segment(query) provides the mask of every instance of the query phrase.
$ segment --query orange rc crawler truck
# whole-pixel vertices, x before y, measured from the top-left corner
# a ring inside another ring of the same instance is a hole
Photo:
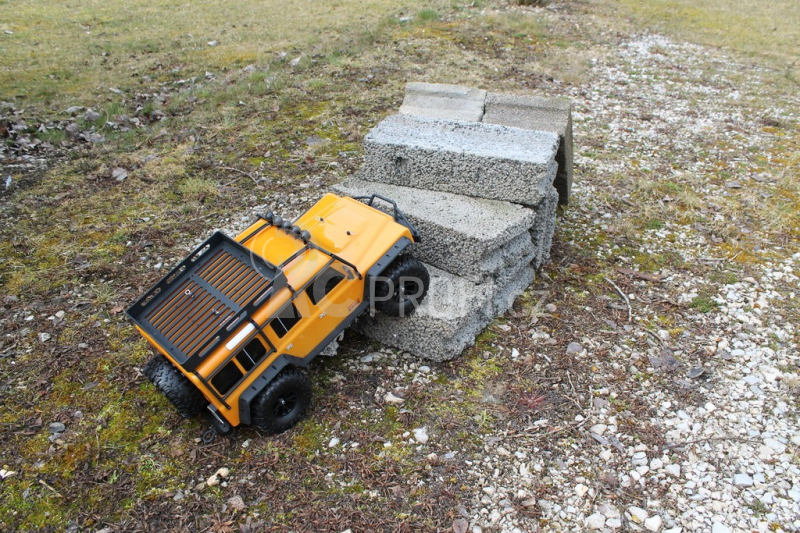
[[[413,312],[428,290],[429,274],[422,263],[402,252],[420,239],[419,234],[391,200],[380,196],[350,198],[329,194],[292,223],[268,211],[234,240],[217,231],[126,311],[142,335],[160,352],[145,366],[145,374],[185,417],[195,416],[207,407],[216,431],[222,434],[243,423],[272,434],[283,432],[298,422],[311,402],[310,380],[298,368],[305,367],[357,317],[369,307],[396,317]],[[372,206],[376,198],[388,202],[393,208],[391,215]]]

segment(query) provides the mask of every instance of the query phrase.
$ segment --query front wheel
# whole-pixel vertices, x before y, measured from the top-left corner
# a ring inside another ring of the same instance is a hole
[[[375,281],[373,293],[373,302],[375,309],[389,316],[401,317],[413,313],[422,302],[426,295],[429,287],[430,279],[427,269],[420,261],[410,256],[401,256],[394,261]]]
[[[310,405],[312,393],[310,382],[306,376],[295,367],[290,366],[281,371],[273,380],[255,399],[251,405],[251,424],[256,428],[269,434],[276,434],[284,432],[294,426],[302,417]]]

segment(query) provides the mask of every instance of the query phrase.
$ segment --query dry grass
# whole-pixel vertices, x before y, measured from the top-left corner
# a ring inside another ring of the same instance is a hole
[[[427,8],[449,5],[437,0],[414,0],[401,6],[389,0],[369,0],[357,2],[323,2],[300,0],[289,6],[276,0],[228,2],[221,0],[203,2],[124,0],[89,0],[75,3],[24,0],[0,2],[0,86],[4,99],[14,97],[29,105],[43,103],[58,106],[92,103],[98,97],[108,97],[110,87],[131,91],[141,90],[149,86],[148,78],[160,82],[171,81],[253,64],[268,64],[284,53],[289,61],[302,54],[309,55],[336,42],[352,39],[391,15],[412,15]]]
[[[776,67],[786,69],[798,82],[798,51],[800,47],[800,11],[795,0],[755,1],[729,0],[622,0],[621,4],[637,23],[644,24],[659,32],[674,35],[687,41],[730,49],[755,57],[760,61],[767,61]]]

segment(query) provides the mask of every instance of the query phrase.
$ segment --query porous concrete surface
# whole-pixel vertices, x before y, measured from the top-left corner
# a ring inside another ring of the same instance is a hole
[[[482,119],[487,91],[458,85],[412,82],[406,85],[406,91],[403,103],[398,113],[437,118],[478,122]]]
[[[365,160],[359,174],[362,179],[430,190],[449,192],[534,206],[539,204],[555,177],[557,167],[555,156],[558,146],[558,135],[551,132],[538,132],[489,124],[438,119],[408,115],[394,115],[383,120],[364,139]]]
[[[559,202],[559,193],[555,188],[551,188],[547,195],[539,205],[534,208],[537,223],[530,229],[531,240],[535,250],[535,256],[532,262],[533,266],[538,269],[549,261],[556,221],[556,214]]]
[[[572,106],[570,100],[554,98],[494,93],[487,93],[485,111],[482,119],[484,123],[494,124],[531,130],[553,132],[559,134],[559,145],[556,157],[558,168],[554,184],[559,193],[559,204],[567,205],[572,186],[573,170]]]
[[[537,219],[533,210],[507,202],[470,197],[453,194],[365,181],[356,178],[352,178],[332,187],[335,192],[351,196],[380,194],[395,201],[400,209],[420,232],[423,240],[413,248],[413,255],[423,261],[476,282],[482,281],[487,276],[496,277],[500,270],[520,264],[527,258],[537,254],[528,232]],[[376,202],[376,206],[386,208],[386,203]]]
[[[387,316],[377,313],[373,316],[363,315],[352,325],[355,330],[386,345],[405,350],[419,357],[434,361],[446,361],[459,356],[465,348],[474,344],[476,336],[498,315],[510,308],[514,300],[534,279],[534,270],[526,264],[515,271],[509,271],[496,282],[475,283],[430,265],[426,265],[431,277],[429,292],[422,304],[413,314],[400,318]]]

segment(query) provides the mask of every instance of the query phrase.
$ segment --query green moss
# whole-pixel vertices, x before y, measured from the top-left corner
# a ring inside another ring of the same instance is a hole
[[[718,308],[719,304],[715,301],[708,297],[697,295],[690,303],[691,308],[703,313],[707,313],[712,311]]]

